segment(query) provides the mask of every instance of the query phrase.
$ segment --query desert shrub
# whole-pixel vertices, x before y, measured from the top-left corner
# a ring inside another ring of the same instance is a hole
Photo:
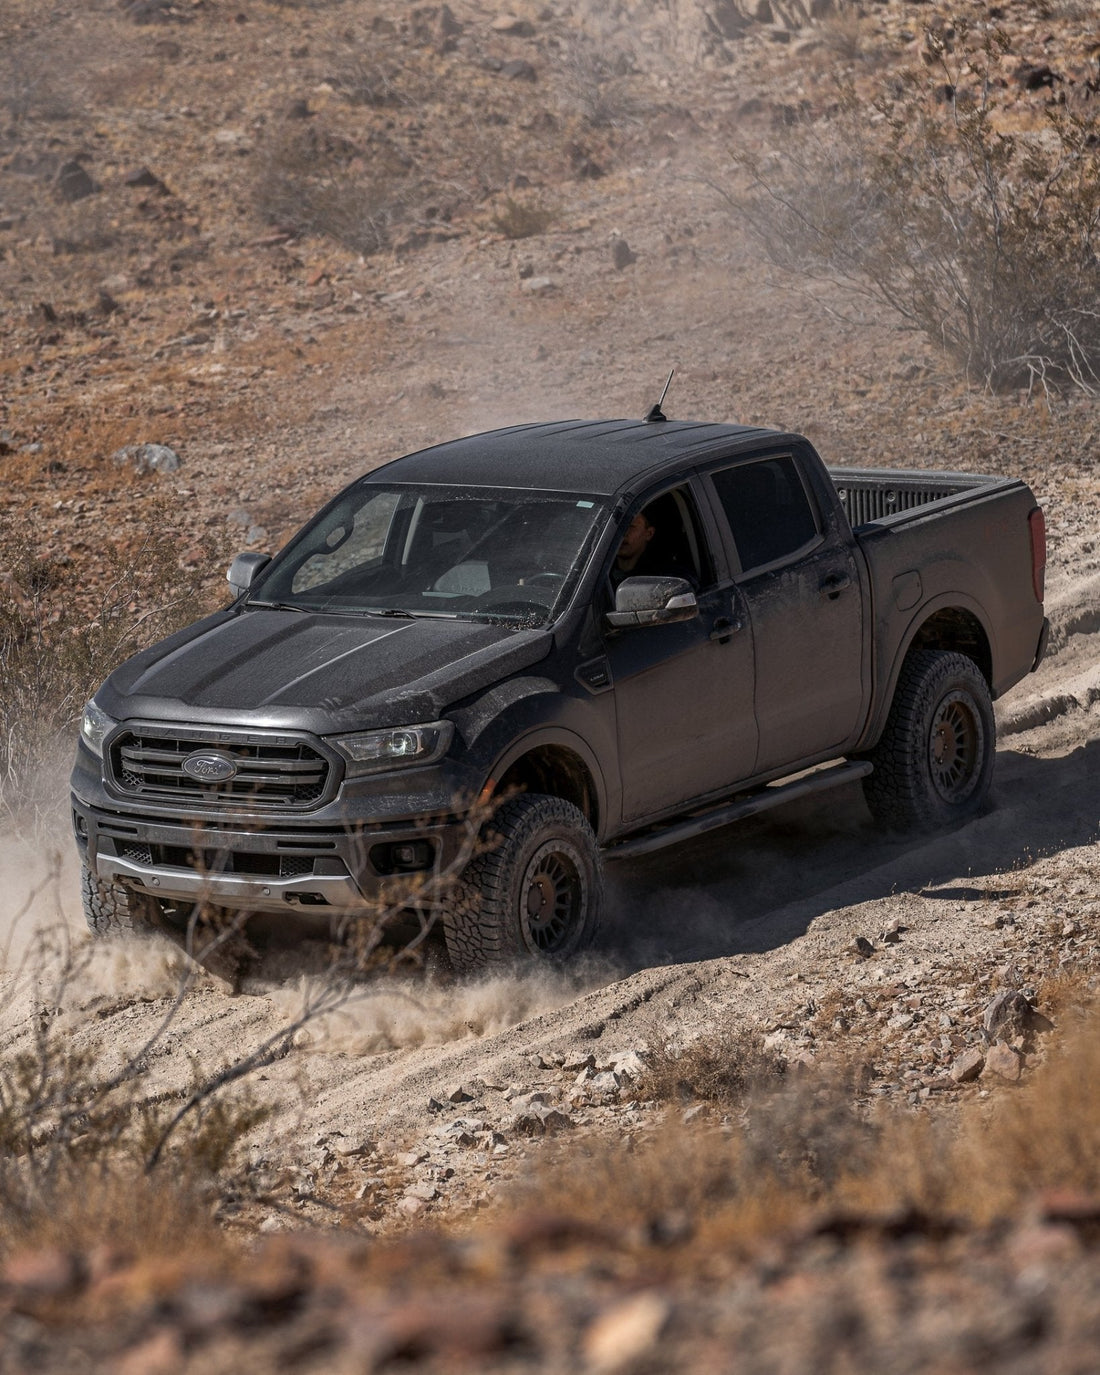
[[[543,234],[555,218],[553,211],[539,203],[520,202],[511,197],[506,197],[500,209],[494,213],[491,223],[494,230],[513,241]]]
[[[1053,107],[1039,132],[1010,132],[999,120],[988,73],[998,53],[991,49],[949,57],[942,40],[929,34],[930,76],[912,77],[870,113],[848,96],[834,117],[819,125],[793,127],[774,154],[738,156],[738,166],[750,176],[746,194],[725,196],[772,262],[795,281],[828,282],[889,308],[905,327],[920,331],[972,381],[996,390],[1020,387],[1071,385],[1092,393],[1100,389],[1100,116]]]
[[[991,1101],[968,1095],[953,1113],[915,1113],[900,1105],[868,1106],[860,1068],[829,1065],[809,1068],[748,1093],[723,1126],[705,1117],[687,1127],[674,1120],[625,1142],[620,1134],[576,1137],[501,1206],[565,1215],[645,1246],[680,1246],[679,1274],[696,1264],[704,1274],[720,1254],[751,1250],[787,1228],[830,1214],[873,1221],[907,1215],[942,1220],[947,1226],[978,1226],[1024,1214],[1047,1189],[1083,1198],[1095,1198],[1100,1186],[1100,1098],[1080,1089],[1100,1072],[1100,1046],[1094,1009],[1087,1022],[1063,1041],[1021,1087],[995,1095]]]
[[[94,564],[82,568],[75,558],[53,559],[40,556],[25,526],[8,517],[0,526],[0,678],[5,686],[0,701],[0,810],[10,813],[48,806],[59,794],[57,761],[67,747],[86,700],[112,669],[129,655],[213,609],[214,601],[207,585],[208,571],[181,567],[178,556],[179,538],[167,505],[151,510],[142,539],[134,547],[106,542],[96,551]]]
[[[657,1047],[650,1055],[641,1092],[660,1101],[683,1104],[706,1102],[727,1108],[740,1105],[750,1092],[778,1083],[787,1069],[782,1059],[763,1049],[759,1035],[743,1031],[727,1031],[712,1037],[702,1038],[683,1048],[667,1045]]]
[[[40,931],[20,961],[4,971],[7,1000],[25,999],[31,1014],[18,1028],[7,1027],[0,1059],[0,1251],[25,1242],[89,1243],[103,1239],[97,1227],[155,1233],[168,1245],[174,1232],[185,1238],[195,1229],[196,1200],[214,1197],[232,1173],[233,1156],[244,1135],[265,1119],[269,1110],[255,1102],[246,1089],[220,1096],[195,1068],[177,1088],[153,1092],[150,1065],[193,976],[182,972],[178,998],[146,1042],[109,1069],[95,1052],[74,1046],[64,1008],[88,981],[92,946],[72,943],[62,927]],[[162,1157],[161,1177],[171,1174],[171,1187],[155,1189],[143,1182]],[[197,1096],[195,1107],[176,1123],[180,1107]]]
[[[351,141],[315,122],[290,121],[276,128],[259,151],[259,169],[253,196],[255,207],[266,222],[295,233],[329,237],[356,252],[371,255],[387,245],[394,226],[402,221],[421,188],[397,149],[373,149],[368,163]]]
[[[639,114],[626,82],[634,66],[633,54],[613,35],[601,42],[584,32],[576,32],[561,41],[555,64],[555,71],[566,105],[577,112],[588,127],[596,129],[613,128],[633,121]]]

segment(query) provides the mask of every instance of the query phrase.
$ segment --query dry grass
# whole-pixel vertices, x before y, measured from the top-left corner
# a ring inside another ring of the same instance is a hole
[[[554,219],[554,212],[545,205],[535,202],[521,202],[509,196],[505,198],[501,207],[493,215],[491,223],[494,230],[510,240],[518,240],[539,235],[546,231]]]
[[[23,523],[10,516],[0,525],[0,571],[6,596],[0,606],[0,674],[5,684],[0,714],[0,809],[11,815],[51,808],[62,795],[56,766],[86,702],[105,677],[122,659],[214,609],[206,571],[180,567],[179,536],[172,509],[164,503],[149,508],[142,533],[132,542],[96,540],[83,573],[78,557],[43,558]]]
[[[652,1053],[640,1091],[642,1095],[668,1103],[685,1105],[695,1102],[704,1102],[727,1108],[740,1105],[748,1094],[778,1083],[787,1068],[781,1059],[763,1050],[758,1036],[745,1031],[727,1031],[711,1038],[701,1039],[682,1049],[665,1044]]]
[[[709,1056],[695,1050],[688,1062],[697,1095],[739,1110],[725,1125],[683,1126],[675,1119],[623,1149],[621,1138],[574,1141],[533,1181],[525,1181],[521,1203],[536,1210],[563,1214],[631,1238],[640,1246],[680,1247],[683,1266],[708,1268],[715,1257],[744,1255],[785,1231],[830,1212],[875,1218],[909,1212],[966,1228],[1020,1215],[1042,1191],[1061,1190],[1100,1196],[1100,1098],[1081,1089],[1100,1076],[1100,1022],[1094,1010],[1088,1021],[1064,1040],[1021,1088],[1003,1091],[987,1102],[972,1094],[953,1113],[918,1114],[894,1107],[871,1116],[857,1107],[859,1075],[848,1068],[817,1069],[745,1092],[748,1066],[740,1048]],[[679,1093],[678,1072],[657,1058],[656,1083]]]

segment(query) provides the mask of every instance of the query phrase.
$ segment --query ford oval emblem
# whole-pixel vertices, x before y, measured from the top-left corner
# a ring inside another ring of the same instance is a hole
[[[190,754],[182,763],[183,772],[201,783],[212,784],[224,783],[235,777],[238,771],[237,764],[229,755],[219,752],[206,750]]]

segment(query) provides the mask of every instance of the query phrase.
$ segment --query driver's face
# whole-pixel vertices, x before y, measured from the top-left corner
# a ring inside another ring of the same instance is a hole
[[[623,536],[617,557],[624,560],[635,558],[640,555],[654,535],[655,529],[643,513],[639,512],[633,518]]]

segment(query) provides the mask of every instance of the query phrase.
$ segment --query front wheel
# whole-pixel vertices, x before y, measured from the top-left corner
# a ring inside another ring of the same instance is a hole
[[[88,927],[97,938],[109,938],[150,934],[164,929],[160,906],[156,899],[148,895],[99,878],[87,864],[82,863],[81,890],[84,913]]]
[[[442,924],[448,953],[456,972],[504,966],[526,959],[554,963],[563,961],[591,945],[597,933],[602,907],[602,875],[597,842],[588,821],[575,806],[557,797],[530,793],[506,801],[483,831],[486,849],[469,863],[444,903]]]
[[[866,800],[875,819],[892,830],[931,830],[966,821],[979,811],[990,791],[995,749],[995,724],[989,689],[983,676],[971,658],[955,652],[920,650],[911,652],[905,660],[882,738],[869,756],[875,770],[863,781]]]

